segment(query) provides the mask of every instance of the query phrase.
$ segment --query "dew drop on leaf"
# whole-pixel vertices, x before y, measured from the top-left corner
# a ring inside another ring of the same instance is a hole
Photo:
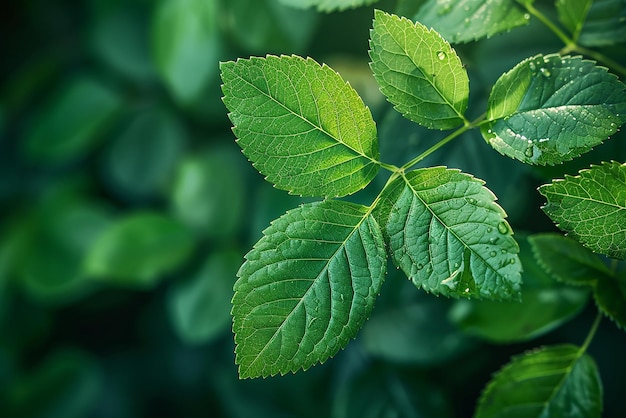
[[[497,252],[495,251],[491,251],[490,254],[491,257],[495,257],[497,254]]]
[[[524,153],[525,156],[529,158],[533,157],[534,152],[533,151],[533,146],[531,145],[527,147]]]
[[[437,58],[438,56],[439,60],[443,60],[446,59],[447,56],[445,52],[443,51],[438,51],[437,54]]]
[[[550,69],[549,71],[547,68],[541,68],[540,71],[541,73],[544,77],[549,78],[551,75]]]
[[[502,234],[507,234],[509,231],[509,229],[506,223],[504,222],[500,222],[497,227],[499,232]]]

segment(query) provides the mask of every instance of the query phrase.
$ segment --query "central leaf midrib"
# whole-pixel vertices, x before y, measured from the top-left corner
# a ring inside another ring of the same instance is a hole
[[[235,74],[235,76],[268,98],[291,114],[299,118],[307,123],[315,129],[321,132],[358,155],[367,159],[374,163],[378,163],[375,159],[349,145],[345,142],[331,134],[322,127],[317,125],[304,116],[291,109],[277,99],[269,92],[265,91],[239,74]]]

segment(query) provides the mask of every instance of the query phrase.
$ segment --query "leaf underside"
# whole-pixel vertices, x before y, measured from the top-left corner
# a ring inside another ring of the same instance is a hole
[[[373,178],[379,170],[377,135],[376,127],[370,112],[354,89],[335,72],[325,65],[320,65],[310,58],[306,59],[296,56],[268,56],[264,58],[255,57],[221,64],[224,98],[238,143],[255,168],[277,187],[295,194],[310,196],[344,196],[363,189]]]
[[[551,165],[562,163],[589,151],[615,133],[626,120],[626,87],[613,75],[607,72],[606,68],[595,66],[594,62],[577,57],[563,57],[554,54],[536,56],[523,61],[501,77],[494,86],[489,99],[486,121],[481,126],[481,132],[489,144],[499,152],[528,164]]]
[[[282,374],[308,368],[317,362],[323,362],[343,348],[357,333],[370,313],[383,281],[386,268],[386,255],[382,233],[368,208],[347,202],[329,200],[303,205],[285,214],[264,231],[264,236],[246,256],[246,260],[238,273],[232,310],[236,347],[236,360],[241,378]]]
[[[428,27],[432,27],[451,43],[464,43],[490,37],[496,34],[509,31],[514,28],[528,24],[530,17],[524,13],[515,0],[428,0],[420,9],[414,19]]]
[[[521,280],[521,264],[518,257],[519,247],[513,238],[511,229],[505,219],[506,213],[495,201],[495,196],[483,186],[483,182],[459,171],[442,167],[413,170],[404,177],[396,179],[383,194],[376,215],[386,235],[393,260],[417,286],[435,294],[456,297],[469,297],[502,300],[519,299]]]
[[[542,208],[546,213],[560,228],[595,252],[603,254],[613,258],[622,259],[626,258],[626,164],[614,162],[604,162],[601,166],[593,166],[589,169],[581,170],[579,176],[568,176],[564,179],[555,180],[552,184],[541,186],[538,191],[548,199],[546,205]]]
[[[482,394],[474,418],[513,417],[535,418],[546,417],[589,418],[601,417],[602,409],[602,385],[596,364],[589,355],[580,353],[580,349],[572,345],[561,345],[542,348],[516,357],[496,374]]]
[[[407,118],[428,128],[441,129],[451,129],[463,124],[464,120],[463,115],[467,107],[469,94],[469,82],[467,74],[458,56],[448,43],[436,32],[419,23],[414,23],[406,19],[376,10],[370,43],[371,68],[382,92],[398,111]]]

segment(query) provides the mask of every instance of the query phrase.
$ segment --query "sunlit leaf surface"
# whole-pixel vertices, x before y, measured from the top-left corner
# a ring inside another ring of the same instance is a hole
[[[246,260],[238,273],[232,311],[236,346],[236,360],[241,378],[282,374],[308,368],[317,362],[323,362],[343,348],[357,333],[370,313],[383,281],[386,268],[386,257],[382,234],[368,208],[351,203],[328,200],[320,203],[307,204],[288,212],[264,231],[264,236],[246,256]]]
[[[490,93],[486,122],[482,124],[481,131],[484,137],[495,149],[503,154],[529,164],[552,165],[567,161],[590,150],[616,132],[621,124],[626,121],[626,86],[604,68],[596,66],[594,62],[577,57],[563,57],[555,55],[539,55],[525,60],[500,77]]]
[[[504,210],[494,202],[496,196],[483,186],[483,182],[459,171],[442,167],[413,170],[395,181],[383,194],[377,217],[386,234],[393,260],[417,286],[429,292],[456,297],[468,297],[494,299],[518,299],[520,295],[521,274],[521,264],[517,254],[519,250],[506,219]]]
[[[320,65],[310,58],[306,59],[296,56],[268,56],[264,58],[239,59],[235,62],[226,62],[221,65],[225,103],[230,112],[229,116],[234,126],[233,130],[244,153],[267,179],[278,187],[291,193],[309,196],[342,196],[356,192],[367,185],[379,170],[376,126],[368,109],[351,86],[326,65]]]
[[[383,93],[399,112],[409,119],[430,128],[441,129],[455,128],[463,123],[469,95],[469,82],[467,74],[458,56],[448,43],[436,32],[419,23],[413,23],[407,19],[376,10],[370,45],[371,67],[375,77]]]

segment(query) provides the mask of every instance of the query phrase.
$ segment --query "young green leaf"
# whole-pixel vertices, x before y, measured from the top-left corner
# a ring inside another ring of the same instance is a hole
[[[521,264],[517,255],[519,248],[512,236],[512,231],[505,219],[506,215],[503,209],[495,203],[495,197],[492,192],[483,186],[483,182],[457,170],[440,167],[413,170],[396,180],[383,192],[376,215],[386,234],[394,261],[416,285],[432,293],[455,297],[468,297],[494,299],[519,299],[521,280]]]
[[[529,164],[552,165],[562,163],[590,150],[616,132],[621,124],[626,121],[626,86],[604,68],[595,66],[594,62],[577,57],[561,57],[555,54],[544,56],[540,55],[524,60],[499,79],[494,86],[489,99],[486,121],[481,125],[481,131],[485,139],[500,153]]]
[[[575,240],[555,233],[544,233],[531,236],[529,240],[535,257],[544,270],[560,281],[572,285],[590,285],[600,278],[609,276],[610,272],[606,266],[598,256]]]
[[[419,23],[413,23],[407,19],[376,10],[370,42],[371,69],[383,93],[399,112],[409,119],[429,128],[442,129],[451,129],[463,124],[469,96],[469,78],[458,56],[449,44],[435,31]]]
[[[548,215],[560,228],[595,252],[601,253],[614,258],[622,259],[626,258],[626,164],[614,162],[605,162],[600,166],[593,166],[589,169],[581,170],[578,176],[567,176],[563,179],[555,180],[552,184],[544,185],[539,188],[540,193],[547,198],[547,202],[543,209]]]
[[[207,86],[210,80],[216,77],[218,69],[217,62],[219,54],[217,2],[201,0],[164,0],[159,3],[153,18],[152,42],[156,66],[174,97],[183,104],[187,105],[195,102]]]
[[[593,0],[557,0],[555,5],[558,13],[559,19],[563,24],[572,34],[572,38],[577,41],[590,8],[592,6]]]
[[[346,202],[327,200],[322,202],[306,204],[285,214],[264,231],[264,236],[246,256],[246,260],[238,272],[232,311],[236,346],[236,360],[241,378],[282,374],[308,368],[318,362],[323,362],[343,348],[357,333],[370,313],[383,281],[386,268],[386,256],[382,232],[367,207]]]
[[[515,0],[429,0],[421,7],[414,20],[433,28],[449,41],[453,43],[459,43],[468,42],[492,36],[496,34],[508,31],[514,28],[528,24],[530,16],[524,12]]]
[[[474,418],[517,417],[531,418],[550,417],[589,418],[600,417],[602,410],[602,386],[597,367],[593,359],[577,347],[572,345],[557,345],[543,348],[528,352],[516,357],[496,374],[481,395]]]
[[[380,0],[278,0],[282,3],[294,7],[303,8],[316,7],[317,10],[323,12],[328,12],[349,9],[372,4]]]
[[[626,330],[626,282],[625,278],[608,269],[598,256],[575,240],[555,234],[538,234],[531,237],[531,242],[535,256],[544,269],[554,277],[559,280],[572,285],[589,285],[593,289],[595,302],[600,310],[620,327]]]
[[[335,72],[326,65],[321,66],[311,58],[306,59],[296,56],[268,56],[264,58],[255,57],[221,64],[224,97],[239,145],[258,171],[277,187],[293,194],[312,196],[342,196],[356,192],[367,185],[379,170],[379,156],[376,127],[370,112],[354,89]]]
[[[159,213],[143,212],[136,212],[113,223],[97,237],[87,256],[85,264],[85,271],[90,276],[115,283],[136,286],[153,286],[157,280],[183,263],[190,256],[194,246],[193,238],[190,232],[182,225],[170,218]]]
[[[595,47],[618,44],[626,41],[626,26],[623,21],[626,17],[626,2],[623,0],[594,0],[588,12],[579,40],[580,44],[591,47]]]
[[[451,317],[464,332],[492,341],[501,343],[530,340],[546,333],[563,324],[581,311],[589,300],[589,289],[585,287],[577,288],[560,283],[544,270],[534,258],[529,240],[525,237],[517,240],[520,247],[519,257],[524,267],[522,275],[523,283],[521,296],[523,303],[512,301],[507,302],[458,300],[451,313]]]

